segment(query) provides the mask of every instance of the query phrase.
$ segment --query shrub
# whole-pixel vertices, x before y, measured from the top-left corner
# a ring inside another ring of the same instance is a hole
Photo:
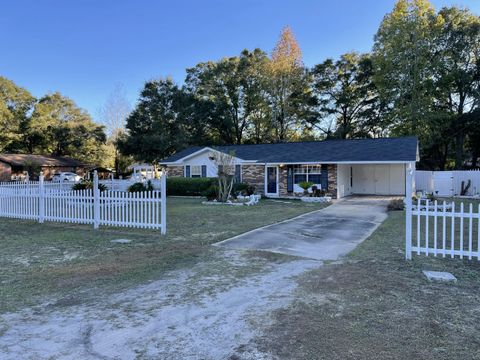
[[[167,178],[167,195],[184,196],[202,196],[203,191],[204,192],[212,186],[216,184],[217,180],[216,178],[193,178],[174,177],[170,178]]]
[[[202,196],[206,197],[208,201],[210,201],[218,198],[218,186],[214,185],[212,185],[206,190],[202,192]]]
[[[77,183],[72,186],[72,190],[76,191],[77,190],[86,190],[93,189],[93,182],[89,180],[82,180],[81,182]],[[98,185],[98,189],[102,192],[108,190],[107,186],[103,184],[99,183]]]
[[[404,204],[403,199],[392,199],[388,205],[388,211],[395,211],[404,210]]]
[[[254,194],[255,190],[255,187],[245,183],[235,183],[233,186],[232,190],[232,194],[235,196],[241,195],[245,196],[249,196]]]
[[[154,191],[153,184],[152,186],[151,181],[148,181],[146,185],[144,183],[140,182],[135,183],[130,186],[127,190],[129,193],[137,192]]]

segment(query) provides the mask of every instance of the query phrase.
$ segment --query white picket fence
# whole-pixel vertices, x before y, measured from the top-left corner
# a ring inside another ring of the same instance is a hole
[[[480,194],[480,170],[460,171],[417,171],[415,173],[415,186],[417,191],[422,191],[426,193],[432,193],[438,196],[456,196],[461,195],[462,187],[462,181],[465,187],[470,181],[470,186],[466,194],[471,196]]]
[[[106,180],[100,180],[99,182],[104,185],[108,187],[109,190],[114,191],[123,191],[123,192],[127,191],[129,187],[136,183],[134,181],[126,179],[108,179]],[[150,181],[150,182],[154,188],[155,189],[160,189],[161,187],[161,179],[149,179],[151,180],[147,180],[143,181],[144,184],[146,184]]]
[[[480,261],[480,205],[473,206],[470,202],[467,207],[462,203],[457,207],[454,201],[448,202],[430,201],[426,199],[419,199],[414,204],[411,197],[407,196],[405,201],[406,205],[406,258],[411,259],[413,254],[421,255],[419,254],[447,257],[451,257],[468,258],[470,261],[474,256]],[[412,182],[413,173],[407,174],[407,184]]]
[[[166,234],[166,174],[156,184],[159,190],[145,192],[131,193],[109,189],[102,192],[98,189],[98,178],[95,173],[94,180],[94,190],[73,190],[65,184],[44,182],[42,175],[39,182],[7,183],[0,183],[0,217],[37,220],[41,223],[47,221],[86,224],[92,224],[96,230],[101,225],[139,228],[160,229],[162,234]]]

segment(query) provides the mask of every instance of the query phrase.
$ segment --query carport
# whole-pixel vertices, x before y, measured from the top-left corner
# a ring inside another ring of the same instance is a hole
[[[404,196],[406,192],[406,173],[407,163],[374,163],[371,162],[367,163],[337,164],[338,199],[350,195],[381,195]]]

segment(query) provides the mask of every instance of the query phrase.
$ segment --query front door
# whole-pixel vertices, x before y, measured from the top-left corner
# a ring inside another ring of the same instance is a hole
[[[267,186],[267,195],[277,195],[277,167],[269,167],[271,166],[267,167],[267,174],[266,178]]]

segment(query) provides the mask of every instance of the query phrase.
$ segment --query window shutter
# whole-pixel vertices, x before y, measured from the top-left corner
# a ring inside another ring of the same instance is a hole
[[[218,175],[222,174],[223,172],[223,165],[218,165]]]
[[[236,183],[240,183],[241,181],[241,165],[235,165],[235,181]]]
[[[189,178],[190,176],[190,165],[186,165],[185,168],[185,177]]]
[[[328,165],[324,164],[322,165],[321,166],[321,186],[322,190],[328,191]]]
[[[206,165],[202,165],[201,170],[201,175],[203,178],[207,177],[207,167]]]
[[[293,192],[294,187],[293,180],[293,167],[292,165],[288,165],[287,168],[287,192]]]

